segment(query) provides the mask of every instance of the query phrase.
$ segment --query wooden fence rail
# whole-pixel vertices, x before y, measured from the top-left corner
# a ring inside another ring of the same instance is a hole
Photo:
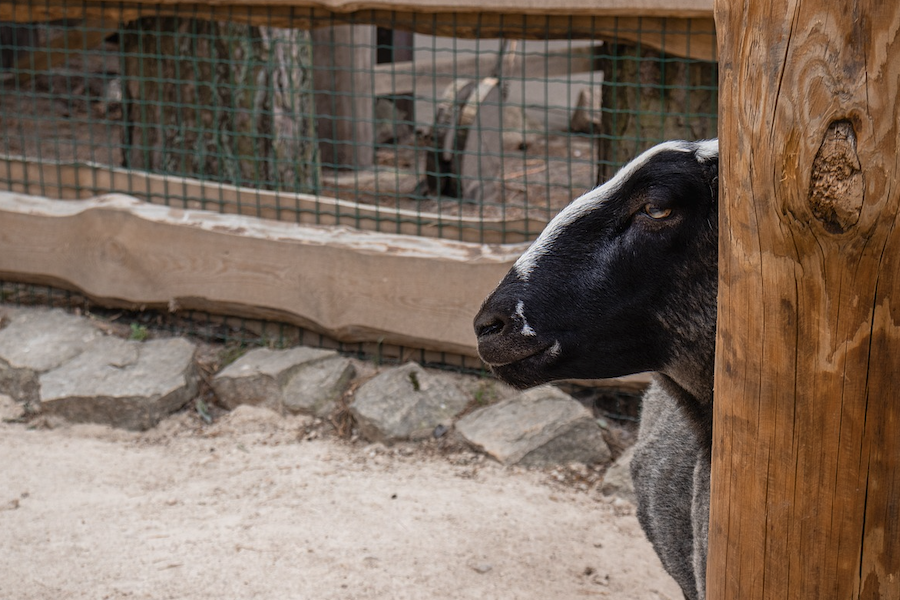
[[[131,308],[194,309],[283,322],[305,327],[345,342],[373,341],[477,357],[471,321],[481,302],[524,249],[524,245],[490,245],[355,230],[344,227],[310,226],[148,204],[127,196],[115,194],[87,200],[65,201],[0,192],[0,278],[55,286],[77,291],[106,305]]]
[[[488,3],[471,0],[450,3],[443,0],[355,2],[325,0],[321,2],[264,0],[231,4],[210,0],[206,2],[121,2],[49,0],[30,3],[17,0],[1,0],[0,5],[0,22],[40,22],[65,19],[87,19],[94,31],[115,30],[120,22],[130,22],[141,16],[163,16],[178,15],[207,20],[239,22],[262,26],[303,28],[307,29],[342,24],[372,24],[424,34],[465,38],[498,38],[515,31],[515,37],[534,39],[614,38],[633,41],[678,56],[708,61],[715,60],[714,25],[711,0],[610,0],[601,4],[588,0],[569,0],[551,3],[536,1],[492,0]],[[85,47],[73,39],[71,48]]]

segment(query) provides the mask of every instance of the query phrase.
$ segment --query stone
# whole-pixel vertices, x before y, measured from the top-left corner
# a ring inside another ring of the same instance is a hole
[[[0,330],[0,392],[8,395],[18,402],[23,402],[30,412],[38,410],[39,400],[39,375],[56,368],[78,356],[96,340],[104,337],[103,333],[84,318],[69,314],[59,309],[32,309],[28,310],[4,311],[9,317],[10,323]]]
[[[635,505],[637,504],[631,473],[631,464],[635,448],[631,446],[623,452],[612,466],[607,470],[600,488],[601,493],[607,496],[614,496],[628,501]]]
[[[101,337],[88,346],[81,354],[39,377],[41,412],[48,415],[60,416],[70,421],[98,423],[134,430],[145,430],[154,426],[165,416],[181,408],[196,395],[198,384],[194,361],[195,345],[181,338],[159,339],[145,342],[129,341],[114,337]]]
[[[411,362],[396,368],[386,370],[360,387],[349,409],[356,420],[361,435],[369,441],[387,443],[428,438],[439,425],[450,427],[455,416],[465,409],[471,399],[449,378],[427,372],[418,364]]]
[[[254,349],[224,369],[213,378],[212,386],[221,404],[231,410],[242,404],[262,406],[279,413],[286,412],[308,412],[319,415],[328,414],[349,384],[354,372],[349,360],[330,350],[316,349],[302,346],[286,350]]]
[[[469,443],[506,465],[537,466],[549,466],[576,462],[591,464],[610,461],[610,453],[599,426],[588,409],[570,396],[551,386],[542,386],[519,394],[518,398],[509,399],[477,410],[456,422],[456,431]]]
[[[22,404],[17,402],[11,397],[5,394],[0,393],[0,421],[15,421],[21,419],[25,416],[24,408]]]
[[[337,403],[349,386],[355,374],[355,369],[349,359],[339,356],[335,356],[307,364],[288,381],[283,390],[283,405],[286,412],[327,417],[337,408]]]

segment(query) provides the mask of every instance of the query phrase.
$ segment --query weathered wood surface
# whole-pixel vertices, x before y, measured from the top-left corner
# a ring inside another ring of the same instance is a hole
[[[601,135],[596,138],[599,159],[598,184],[610,179],[620,166],[650,147],[661,141],[675,139],[697,140],[715,138],[717,134],[717,65],[713,62],[686,62],[672,59],[671,55],[628,43],[608,43],[597,66],[605,75],[601,102],[605,113],[599,127]]]
[[[123,57],[122,87],[124,92],[123,167],[145,171],[176,174],[271,189],[314,190],[320,172],[316,157],[309,33],[303,30],[271,28],[177,17],[146,17],[127,24],[120,35]],[[224,69],[215,65],[228,64]]]
[[[486,245],[359,231],[341,227],[307,226],[152,205],[121,195],[70,202],[0,192],[0,278],[51,285],[76,290],[109,306],[195,309],[298,324],[345,342],[371,341],[476,356],[472,319],[485,295],[494,287],[525,247],[521,245]]]
[[[486,38],[509,37],[523,39],[615,39],[636,41],[645,46],[663,50],[672,55],[703,60],[715,60],[715,32],[710,0],[703,0],[701,8],[691,4],[648,8],[632,2],[602,3],[586,2],[579,8],[562,4],[545,4],[535,9],[511,2],[490,6],[470,0],[466,3],[431,12],[427,4],[384,4],[373,10],[357,3],[351,12],[330,10],[318,4],[299,2],[291,6],[258,3],[236,6],[216,2],[187,4],[182,2],[165,4],[131,2],[117,3],[92,0],[76,3],[59,0],[50,0],[29,4],[12,0],[1,0],[0,5],[0,21],[17,22],[36,22],[67,19],[89,19],[114,30],[120,22],[129,22],[144,16],[182,16],[213,21],[226,21],[260,26],[311,29],[336,25],[390,24],[394,29],[432,35],[466,38]]]
[[[492,0],[485,2],[478,0],[238,0],[209,0],[187,3],[182,0],[133,0],[123,5],[161,7],[174,6],[194,8],[204,6],[233,7],[244,11],[278,7],[315,8],[337,13],[350,13],[365,10],[379,10],[423,13],[484,12],[535,14],[600,15],[712,17],[713,0],[605,0],[601,3],[591,0],[564,0],[550,4],[542,0]],[[4,4],[18,4],[20,12],[33,9],[39,14],[39,10],[49,10],[54,6],[65,7],[66,0],[43,0],[30,7],[25,4],[6,0]],[[0,20],[11,21],[16,19],[8,19],[0,12]]]
[[[771,0],[747,3],[717,0],[721,78],[721,192],[720,277],[708,588],[709,599],[899,599],[900,592],[900,307],[900,76],[900,3],[877,0]]]
[[[313,51],[313,82],[315,93],[316,128],[321,162],[326,169],[364,169],[373,166],[375,154],[374,144],[375,98],[373,93],[372,72],[374,64],[375,27],[367,25],[339,25],[315,29],[311,32]]]
[[[174,176],[157,175],[94,164],[62,165],[0,155],[0,169],[9,183],[8,191],[61,199],[86,199],[97,194],[127,191],[131,195],[147,202],[180,208],[212,210],[228,214],[235,214],[308,224],[345,225],[364,230],[384,230],[386,221],[391,221],[391,232],[426,237],[434,237],[480,243],[515,243],[534,238],[546,225],[547,221],[535,219],[492,220],[477,217],[453,216],[388,207],[373,206],[328,197],[297,193],[261,190]]]

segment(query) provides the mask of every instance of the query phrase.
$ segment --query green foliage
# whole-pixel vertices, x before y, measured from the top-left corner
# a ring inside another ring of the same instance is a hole
[[[132,322],[130,328],[131,330],[128,339],[134,341],[142,342],[148,339],[149,335],[147,327],[136,322]]]

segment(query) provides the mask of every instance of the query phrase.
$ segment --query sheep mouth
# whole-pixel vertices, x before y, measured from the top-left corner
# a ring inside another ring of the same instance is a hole
[[[525,347],[519,346],[506,349],[506,352],[501,352],[496,348],[488,348],[486,344],[479,344],[479,352],[482,359],[496,376],[503,381],[518,388],[526,388],[552,380],[548,375],[548,369],[556,360],[560,352],[559,341],[554,341],[535,346]]]

